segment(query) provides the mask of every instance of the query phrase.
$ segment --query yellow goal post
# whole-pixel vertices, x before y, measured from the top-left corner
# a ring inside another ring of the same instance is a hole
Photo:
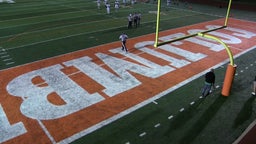
[[[197,36],[198,36],[198,33],[186,35],[186,36],[181,37],[174,39],[168,40],[170,41],[160,42],[158,41],[159,33],[160,20],[161,4],[161,0],[158,0],[157,13],[156,25],[155,40],[154,47],[158,48],[157,47],[159,46],[170,43],[181,40],[192,37]],[[203,34],[213,31],[224,28],[228,27],[227,26],[230,10],[231,5],[232,1],[233,0],[229,0],[229,3],[227,9],[224,25],[218,28],[213,29],[200,32],[201,33]]]

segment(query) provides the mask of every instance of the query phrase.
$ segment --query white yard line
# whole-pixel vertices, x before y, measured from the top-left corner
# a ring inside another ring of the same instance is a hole
[[[44,125],[40,120],[37,120],[40,126],[43,130],[52,143],[52,144],[56,144],[56,142],[53,137],[52,135],[51,137],[51,135],[47,129]]]

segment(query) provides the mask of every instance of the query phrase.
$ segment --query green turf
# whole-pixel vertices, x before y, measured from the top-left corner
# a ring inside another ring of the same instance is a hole
[[[0,47],[4,48],[13,59],[15,63],[11,65],[6,65],[0,60],[0,69],[4,69],[10,67],[27,63],[75,51],[110,42],[118,41],[118,37],[122,32],[126,32],[130,38],[155,32],[156,18],[156,14],[151,12],[157,10],[156,4],[146,3],[148,4],[139,3],[131,7],[129,6],[120,8],[119,12],[113,12],[108,16],[105,9],[97,10],[95,2],[82,0],[68,1],[63,0],[57,1],[28,1],[21,0],[14,4],[0,4],[1,9],[0,18]],[[161,21],[160,30],[165,30],[184,26],[206,21],[213,20],[220,17],[212,15],[211,16],[201,13],[192,12],[188,10],[169,8],[162,7],[163,13],[161,16]],[[127,29],[127,17],[129,13],[133,13],[135,12],[140,12],[142,16],[141,26],[139,28],[130,30]]]
[[[238,75],[235,78],[231,95],[227,98],[220,96],[221,88],[217,89],[212,95],[204,99],[199,99],[200,90],[202,86],[203,76],[157,100],[158,105],[151,103],[140,109],[74,142],[84,144],[124,144],[128,142],[132,144],[176,144],[180,143],[185,144],[191,143],[224,144],[232,143],[255,118],[255,98],[250,96],[252,79],[255,74],[256,57],[255,59],[256,50],[255,49],[236,59],[235,60]],[[0,64],[0,70],[67,53],[111,42],[118,41],[118,36],[121,32],[125,32],[131,37],[135,37],[155,32],[155,23],[156,15],[148,11],[156,11],[156,5],[151,2],[145,4],[140,2],[133,7],[121,8],[117,14],[112,10],[112,15],[107,15],[105,9],[97,10],[96,3],[88,0],[58,0],[54,1],[50,0],[16,0],[16,4],[0,4],[0,49],[5,49],[16,63],[7,66],[1,59]],[[193,12],[183,4],[178,6],[169,8],[162,7],[163,14],[161,18],[160,30],[165,30],[217,19],[225,15],[225,9],[195,4],[191,4]],[[142,24],[138,29],[127,30],[127,15],[134,12],[142,12]],[[234,17],[249,20],[256,21],[255,13],[236,10],[230,10]],[[215,82],[221,86],[225,72],[226,64],[225,66],[216,69],[217,78]],[[184,112],[179,112],[180,108],[184,108]],[[144,131],[146,135],[139,137]],[[194,106],[189,104],[194,101]],[[167,119],[172,115],[173,119]],[[158,128],[154,126],[160,124]],[[253,66],[249,65],[254,62]]]
[[[256,106],[255,97],[251,96],[252,84],[256,69],[256,57],[253,56],[256,54],[256,48],[254,50],[236,59],[235,62],[238,66],[236,71],[238,75],[235,77],[230,96],[226,97],[221,96],[221,89],[219,88],[206,98],[200,99],[200,90],[203,85],[203,76],[155,101],[159,104],[151,103],[140,109],[88,135],[81,139],[75,141],[73,144],[89,144],[93,143],[98,144],[102,143],[107,144],[117,144],[129,142],[132,144],[145,144],[194,144],[203,143],[212,144],[229,144],[236,140],[250,123],[256,118]],[[221,86],[227,65],[223,65],[223,67],[219,67],[215,71],[217,77],[216,84]],[[147,134],[142,137],[138,136],[144,132]],[[181,108],[185,108],[183,112],[179,112]],[[156,124],[160,124],[161,125],[155,129]],[[173,119],[167,119],[172,115]],[[191,104],[194,100],[195,104],[191,105]]]

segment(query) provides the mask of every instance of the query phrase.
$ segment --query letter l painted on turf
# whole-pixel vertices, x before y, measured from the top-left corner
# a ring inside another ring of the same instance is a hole
[[[4,142],[8,140],[23,134],[27,132],[27,131],[22,122],[19,122],[15,124],[11,125],[8,120],[6,115],[0,103],[0,143]]]

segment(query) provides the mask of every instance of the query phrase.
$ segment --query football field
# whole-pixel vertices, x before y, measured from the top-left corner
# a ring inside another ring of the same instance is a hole
[[[237,69],[230,97],[224,97],[220,94],[226,69],[229,59],[227,52],[221,44],[212,40],[196,36],[164,45],[154,48],[155,35],[153,18],[150,10],[156,6],[148,3],[142,12],[146,19],[139,28],[126,29],[126,13],[133,12],[137,5],[146,5],[139,3],[133,7],[125,7],[118,13],[107,15],[101,10],[94,9],[88,12],[98,11],[98,21],[88,19],[92,14],[88,14],[86,19],[81,17],[87,10],[81,1],[71,2],[61,0],[57,1],[40,2],[38,6],[56,6],[61,9],[49,11],[37,10],[37,16],[26,16],[34,14],[22,10],[22,5],[17,5],[24,13],[10,21],[7,16],[0,16],[4,20],[0,21],[2,35],[0,49],[1,62],[0,81],[0,143],[22,143],[26,144],[39,143],[77,143],[108,144],[121,143],[125,144],[150,143],[154,144],[181,143],[232,143],[256,117],[254,97],[251,97],[251,82],[255,75],[256,55],[256,22],[234,18],[229,18],[228,27],[207,33],[219,38],[228,45],[234,56]],[[174,28],[174,24],[161,27],[162,31],[159,34],[159,41],[163,42],[180,37],[223,26],[224,18],[216,15],[212,16],[200,14],[185,10],[177,10],[175,6],[172,10],[178,11],[179,22],[186,17],[202,17],[196,22],[189,22]],[[216,88],[210,96],[205,98],[200,98],[200,91],[203,85],[203,76],[211,68],[215,69],[216,77]],[[128,33],[129,38],[127,42],[128,53],[121,50],[121,44],[118,38],[122,31]],[[166,24],[174,19],[164,15],[163,23]],[[101,23],[111,20],[111,28]],[[53,16],[57,13],[64,15],[58,19]],[[23,0],[23,5],[27,2],[32,8],[33,4]],[[29,23],[22,25],[23,22],[29,19]],[[41,16],[47,13],[45,19]],[[96,2],[91,2],[90,7]],[[120,24],[120,19],[124,19]]]

